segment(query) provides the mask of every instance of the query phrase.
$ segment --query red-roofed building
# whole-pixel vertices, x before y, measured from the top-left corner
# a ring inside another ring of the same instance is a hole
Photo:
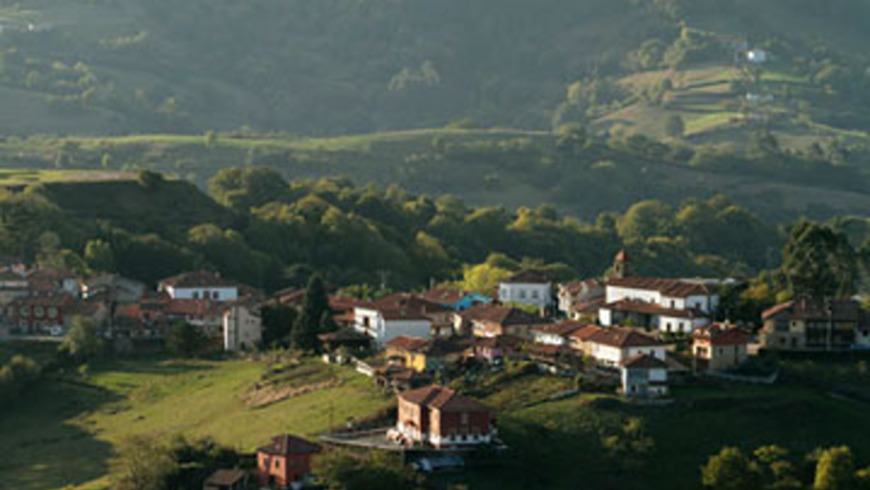
[[[569,343],[569,336],[576,331],[586,326],[583,323],[571,320],[564,320],[559,322],[536,326],[531,329],[534,336],[535,343],[544,345],[561,346],[567,346]]]
[[[870,348],[870,313],[857,302],[850,299],[823,301],[800,300],[781,303],[763,312],[762,316],[764,326],[760,334],[761,345],[766,349],[775,350],[804,351],[842,351],[854,348]]]
[[[409,445],[428,445],[439,449],[465,447],[492,443],[497,435],[496,423],[491,410],[482,404],[449,388],[434,385],[398,394],[398,418],[396,426],[389,434],[392,439],[399,440]]]
[[[452,310],[439,304],[433,303],[413,295],[400,293],[388,296],[379,300],[356,306],[354,310],[354,327],[356,331],[370,336],[375,342],[379,346],[399,336],[420,337],[426,339],[433,337],[448,336],[452,335]]]
[[[693,355],[696,360],[703,361],[699,364],[711,370],[726,370],[744,362],[748,356],[748,345],[752,337],[749,333],[733,325],[729,325],[716,323],[696,330],[693,334]]]
[[[601,329],[592,333],[586,341],[590,348],[589,354],[595,361],[604,366],[617,368],[624,362],[640,354],[646,354],[664,361],[666,357],[666,345],[655,338],[641,333],[631,328],[619,327],[611,327]]]
[[[676,332],[691,333],[696,328],[707,324],[719,305],[720,297],[705,281],[643,277],[632,275],[626,265],[631,261],[627,254],[621,252],[614,260],[614,271],[622,270],[610,279],[605,287],[605,304],[599,309],[599,322],[604,326],[616,325],[628,317],[641,320],[644,325],[665,332]]]
[[[291,488],[293,484],[306,482],[311,474],[311,458],[320,451],[320,447],[304,439],[290,435],[282,435],[273,438],[269,444],[257,450],[257,468],[258,481],[261,486],[283,489]]]
[[[483,304],[472,308],[459,315],[459,332],[468,332],[477,337],[496,337],[502,335],[510,335],[528,339],[532,338],[531,331],[533,327],[549,323],[545,319],[538,315],[515,308],[492,304]]]
[[[667,396],[668,392],[668,366],[663,359],[645,354],[638,354],[620,363],[621,385],[621,393],[628,397],[637,397],[642,398]]]

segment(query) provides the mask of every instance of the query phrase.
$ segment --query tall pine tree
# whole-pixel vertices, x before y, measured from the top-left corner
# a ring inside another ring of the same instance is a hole
[[[329,330],[331,322],[331,312],[325,284],[319,274],[313,274],[309,281],[304,302],[300,314],[297,318],[291,333],[291,339],[294,347],[305,351],[311,351],[316,349],[318,345],[317,335]]]

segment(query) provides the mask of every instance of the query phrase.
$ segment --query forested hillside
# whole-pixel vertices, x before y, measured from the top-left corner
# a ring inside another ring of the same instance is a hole
[[[0,100],[7,109],[0,118],[0,133],[97,133],[222,130],[248,126],[257,130],[285,130],[305,134],[331,134],[442,126],[452,121],[492,126],[546,129],[572,83],[599,84],[589,102],[599,115],[636,103],[637,91],[600,88],[632,73],[662,69],[688,71],[704,65],[730,65],[733,57],[723,39],[740,37],[775,54],[775,71],[820,90],[793,97],[819,109],[816,115],[827,123],[867,128],[859,110],[867,101],[866,4],[858,0],[824,2],[797,0],[580,0],[576,1],[462,0],[431,1],[391,0],[306,0],[229,2],[154,0],[4,0],[0,2]]]

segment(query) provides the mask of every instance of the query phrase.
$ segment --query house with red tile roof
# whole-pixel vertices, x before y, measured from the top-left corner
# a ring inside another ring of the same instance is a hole
[[[666,360],[667,350],[667,345],[653,337],[639,332],[634,329],[622,327],[608,327],[591,332],[586,342],[589,346],[589,355],[598,363],[603,366],[617,368],[624,362],[640,354],[645,354],[663,361]]]
[[[606,326],[617,325],[629,318],[645,327],[655,329],[661,332],[680,333],[691,333],[694,329],[707,324],[720,304],[719,294],[703,281],[654,278],[633,275],[629,266],[631,259],[623,250],[614,260],[614,275],[607,283],[605,288],[604,303],[599,310],[599,323]]]
[[[517,308],[493,304],[476,306],[458,315],[458,329],[461,334],[469,333],[476,337],[495,337],[503,335],[510,335],[528,339],[532,338],[531,331],[533,327],[548,323],[548,320],[540,316]]]
[[[572,320],[563,320],[558,322],[534,326],[532,332],[535,344],[558,346],[568,346],[570,335],[576,331],[587,325],[584,323]]]
[[[433,303],[414,295],[399,293],[374,301],[354,307],[354,327],[356,331],[370,336],[379,347],[387,342],[400,336],[418,337],[426,339],[432,337],[449,336],[453,333],[452,320],[452,310],[440,304]]]
[[[271,488],[284,489],[292,488],[294,484],[300,484],[309,480],[311,473],[311,460],[320,450],[319,446],[301,438],[291,435],[281,435],[273,438],[269,444],[259,448],[257,452],[257,478],[260,485]]]
[[[423,388],[404,392],[398,395],[398,416],[396,426],[387,434],[391,438],[413,446],[430,446],[438,449],[471,447],[493,443],[497,435],[497,427],[492,411],[484,405],[451,389],[441,386],[434,385]]]
[[[785,302],[774,306],[763,312],[762,317],[764,325],[760,333],[760,342],[763,348],[771,350],[794,351],[841,351],[870,348],[870,312],[862,307],[858,302],[851,299],[844,299],[825,301],[817,301],[803,299]]]
[[[697,368],[718,371],[730,369],[743,363],[748,358],[748,345],[752,339],[752,334],[734,325],[716,323],[697,329],[693,334],[692,352]]]
[[[624,396],[632,398],[646,398],[667,396],[668,392],[668,366],[663,359],[642,353],[634,356],[620,363],[620,372],[621,386],[620,391]]]

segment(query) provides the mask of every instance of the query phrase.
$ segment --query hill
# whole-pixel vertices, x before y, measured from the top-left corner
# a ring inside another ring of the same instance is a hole
[[[255,0],[241,4],[190,0],[182,5],[170,0],[72,0],[60,3],[48,0],[0,3],[0,100],[9,110],[0,115],[0,133],[114,134],[136,132],[199,132],[243,127],[318,135],[432,127],[467,118],[483,126],[495,125],[533,129],[547,128],[568,84],[594,76],[621,77],[636,71],[639,49],[652,46],[670,57],[642,64],[642,70],[667,63],[682,71],[700,63],[729,64],[730,54],[713,46],[681,42],[681,28],[688,27],[716,38],[739,37],[772,50],[790,74],[811,74],[820,86],[831,85],[815,76],[825,69],[838,92],[846,81],[861,79],[868,60],[862,49],[870,36],[859,19],[866,19],[867,5],[859,0],[842,0],[832,4],[801,0],[766,0],[761,7],[747,0],[598,0],[525,2],[518,0],[450,0],[438,2],[329,0],[324,2]],[[868,128],[853,98],[853,104],[819,104],[834,110],[839,126]]]
[[[824,220],[836,215],[863,214],[870,204],[865,190],[868,170],[863,163],[868,154],[855,151],[847,159],[833,163],[807,153],[793,154],[788,150],[776,150],[750,158],[724,150],[693,149],[678,142],[665,145],[630,134],[568,142],[557,133],[500,129],[482,130],[457,128],[401,131],[323,138],[303,138],[286,135],[237,132],[196,135],[140,135],[92,138],[58,138],[36,137],[0,142],[0,159],[17,168],[69,168],[107,174],[110,169],[129,171],[152,168],[203,185],[222,168],[240,166],[274,168],[290,180],[337,176],[346,177],[358,184],[398,185],[410,191],[433,196],[449,193],[477,206],[536,207],[543,202],[554,204],[566,214],[592,220],[602,211],[622,211],[641,199],[657,198],[674,205],[691,198],[705,199],[720,193],[772,222],[789,221],[802,214]],[[687,120],[690,131],[697,131],[699,138],[713,138],[713,130],[700,117]],[[652,126],[660,124],[661,116],[637,111],[635,121],[645,120]]]
[[[736,445],[748,452],[762,445],[779,444],[798,457],[816,448],[844,444],[851,446],[858,461],[866,461],[870,450],[866,436],[866,400],[830,394],[840,385],[867,392],[867,376],[857,358],[844,362],[785,362],[786,380],[770,387],[702,383],[674,388],[674,405],[662,407],[645,407],[620,403],[613,395],[591,392],[554,402],[551,397],[573,386],[571,380],[539,375],[507,376],[500,382],[474,388],[469,392],[497,410],[501,435],[511,448],[492,464],[449,479],[475,489],[576,488],[579,480],[588,488],[698,488],[700,466],[724,445]],[[24,490],[58,489],[68,484],[79,490],[108,489],[110,466],[116,445],[128,435],[146,434],[169,438],[178,433],[190,437],[212,436],[217,442],[248,452],[276,433],[287,432],[313,437],[331,426],[371,416],[392,405],[392,398],[383,396],[370,380],[349,369],[323,365],[318,359],[281,367],[280,379],[294,387],[330,379],[337,385],[312,391],[259,409],[247,406],[242,397],[268,373],[265,363],[249,361],[184,362],[137,359],[93,365],[87,378],[80,380],[46,380],[0,418],[0,448],[7,457],[0,466],[0,477],[11,487]],[[654,445],[649,453],[609,456],[602,438],[615,434],[628,419],[640,419]],[[826,380],[823,390],[808,382],[821,376]]]

